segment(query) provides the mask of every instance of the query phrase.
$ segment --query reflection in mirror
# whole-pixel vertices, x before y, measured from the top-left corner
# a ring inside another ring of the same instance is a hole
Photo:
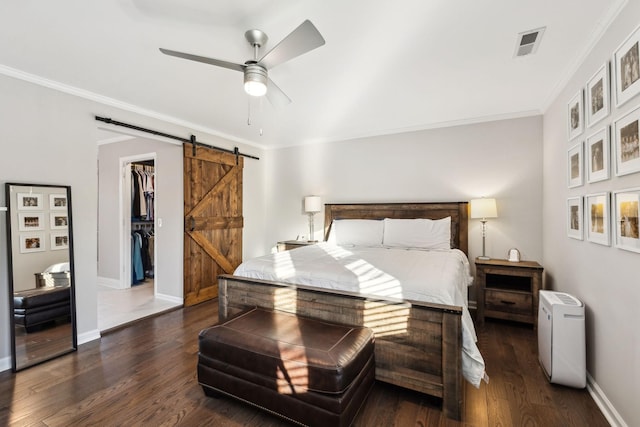
[[[12,343],[12,369],[17,371],[75,350],[77,346],[75,318],[75,305],[71,199],[71,190],[69,186],[58,186],[39,184],[26,184],[6,183],[6,187],[8,260],[9,270],[9,291]]]

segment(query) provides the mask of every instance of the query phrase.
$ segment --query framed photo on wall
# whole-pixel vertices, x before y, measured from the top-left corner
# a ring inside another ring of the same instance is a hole
[[[595,73],[587,83],[585,108],[586,110],[586,124],[590,127],[604,118],[610,113],[610,91],[609,64],[607,62]]]
[[[568,104],[568,139],[570,140],[576,137],[582,133],[584,128],[583,97],[583,92],[581,89],[570,101]]]
[[[571,188],[583,185],[583,143],[581,142],[569,149],[568,154],[568,163],[567,167],[568,171],[568,187]]]
[[[68,228],[68,217],[66,212],[62,213],[50,212],[50,228],[53,230],[60,230]]]
[[[18,213],[18,227],[19,231],[31,231],[44,230],[45,227],[44,222],[44,214],[41,212],[36,212],[32,213]]]
[[[640,253],[639,215],[640,193],[640,188],[634,188],[632,189],[620,190],[613,193],[614,220],[615,222],[615,246],[621,249]]]
[[[640,116],[640,106],[614,122],[615,158],[615,172],[617,176],[633,173],[640,171],[640,136],[639,132]]]
[[[51,233],[51,250],[58,250],[67,249],[68,247],[68,241],[69,241],[67,233]]]
[[[580,240],[583,240],[583,200],[582,196],[568,198],[567,203],[567,229],[568,237]]]
[[[35,193],[17,193],[17,210],[43,210],[43,195]]]
[[[610,128],[606,127],[589,136],[586,140],[585,154],[587,182],[591,183],[609,179],[610,175],[609,167],[610,163],[610,152],[609,129]]]
[[[49,206],[50,210],[67,210],[67,199],[66,194],[50,194],[49,197]]]
[[[586,229],[587,240],[598,244],[610,246],[610,223],[609,214],[610,210],[609,203],[610,197],[608,192],[604,192],[585,196],[586,224]]]
[[[640,26],[634,30],[634,31],[616,50],[613,57],[615,76],[615,104],[619,107],[640,92],[640,63],[639,59],[640,47]]]
[[[40,252],[45,251],[44,233],[25,233],[19,235],[20,253],[25,253]]]

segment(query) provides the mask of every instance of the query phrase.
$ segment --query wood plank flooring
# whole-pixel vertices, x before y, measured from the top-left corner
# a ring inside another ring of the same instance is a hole
[[[101,340],[80,346],[79,351],[14,374],[9,371],[0,373],[0,425],[21,426],[257,426],[263,427],[289,425],[280,419],[228,398],[214,399],[205,397],[196,380],[197,338],[200,330],[214,323],[217,318],[217,301],[211,301],[146,319],[103,336]],[[535,331],[529,327],[488,321],[478,332],[479,346],[487,364],[490,382],[477,389],[465,382],[465,419],[461,423],[444,418],[439,408],[440,402],[436,399],[381,383],[376,384],[354,424],[358,426],[485,427],[504,426],[609,426],[586,390],[577,390],[547,383],[537,361],[537,347]]]

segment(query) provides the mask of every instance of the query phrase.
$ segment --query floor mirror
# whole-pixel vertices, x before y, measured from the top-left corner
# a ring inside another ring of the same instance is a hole
[[[75,304],[71,195],[71,186],[39,184],[5,183],[7,210],[7,246],[9,277],[9,309],[11,329],[12,368],[15,372],[76,350],[77,340]]]

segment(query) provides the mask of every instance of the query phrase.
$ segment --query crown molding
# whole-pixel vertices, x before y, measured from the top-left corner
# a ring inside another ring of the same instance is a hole
[[[232,142],[240,143],[264,150],[265,147],[252,141],[247,140],[240,138],[197,124],[128,103],[69,85],[29,73],[10,67],[0,64],[0,74],[4,75],[68,94],[104,105],[117,108],[126,111],[168,123],[222,138]]]

